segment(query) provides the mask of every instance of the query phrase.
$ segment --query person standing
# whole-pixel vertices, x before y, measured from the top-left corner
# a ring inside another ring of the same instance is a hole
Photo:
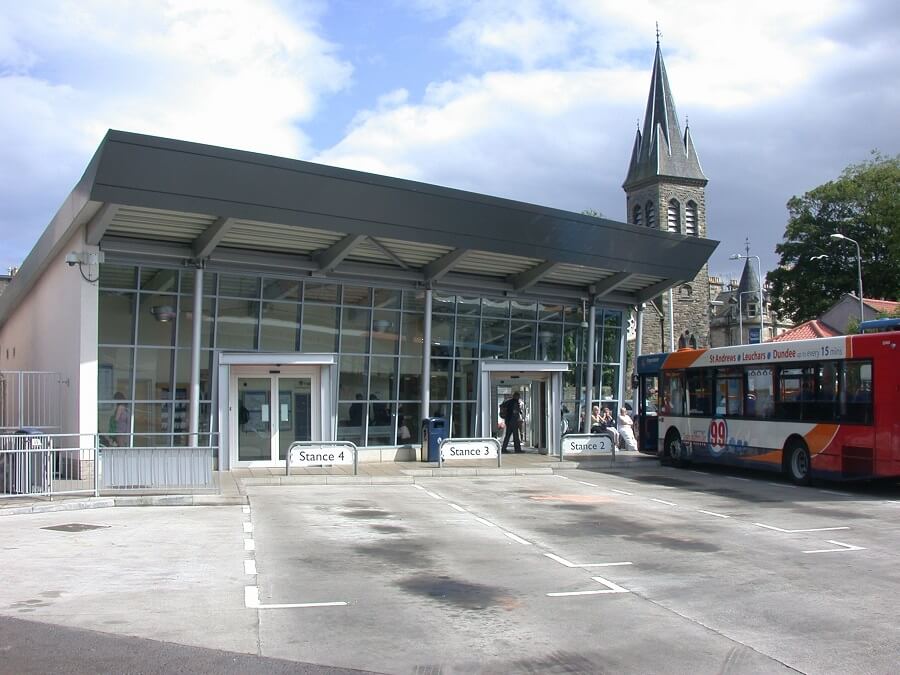
[[[633,421],[628,412],[627,408],[621,407],[619,411],[618,421],[619,427],[618,427],[620,439],[623,444],[625,449],[629,451],[637,451],[637,443],[633,428]]]
[[[520,393],[516,390],[511,398],[504,401],[501,407],[501,415],[505,424],[505,433],[502,445],[502,452],[508,452],[507,449],[510,437],[512,436],[516,453],[523,452],[521,445],[520,429],[523,417],[522,405],[520,399]]]

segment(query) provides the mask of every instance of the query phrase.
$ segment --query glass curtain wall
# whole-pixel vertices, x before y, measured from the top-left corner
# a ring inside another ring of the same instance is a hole
[[[485,358],[566,361],[571,365],[564,377],[563,412],[572,426],[577,423],[585,377],[586,335],[579,306],[434,292],[431,356],[431,411],[420,410],[424,321],[424,291],[405,290],[205,271],[204,276],[201,355],[201,433],[214,429],[212,376],[215,351],[338,353],[338,438],[366,446],[388,446],[419,442],[421,417],[427,414],[447,417],[454,437],[475,434],[478,361]],[[187,443],[191,337],[193,326],[193,271],[147,267],[101,266],[99,310],[99,430],[112,444],[111,429],[137,445]],[[615,406],[618,381],[622,312],[597,308],[595,399]]]

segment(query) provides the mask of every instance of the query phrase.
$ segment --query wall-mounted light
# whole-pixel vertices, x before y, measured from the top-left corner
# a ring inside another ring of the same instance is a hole
[[[176,315],[174,308],[170,305],[160,305],[150,307],[150,312],[157,321],[165,323],[174,320]]]

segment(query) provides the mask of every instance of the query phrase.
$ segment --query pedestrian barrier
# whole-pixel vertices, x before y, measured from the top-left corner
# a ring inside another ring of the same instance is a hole
[[[449,438],[441,441],[438,456],[438,465],[440,469],[445,462],[462,459],[490,459],[497,457],[497,467],[501,467],[501,449],[500,442],[494,438]]]
[[[615,462],[616,451],[615,444],[612,438],[606,434],[567,434],[561,438],[560,449],[560,457],[561,461],[565,456],[591,456],[610,455]]]
[[[285,457],[285,475],[290,476],[290,466],[330,466],[353,463],[353,476],[358,475],[358,447],[351,441],[296,441],[291,444]]]

